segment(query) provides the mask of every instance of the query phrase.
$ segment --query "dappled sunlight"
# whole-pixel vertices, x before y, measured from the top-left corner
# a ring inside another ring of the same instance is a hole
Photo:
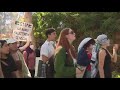
[[[112,73],[112,78],[120,78],[120,72],[114,71]]]
[[[15,23],[16,20],[22,21],[23,19],[23,17],[24,13],[22,12],[0,12],[0,39],[7,38],[11,37],[11,36]]]

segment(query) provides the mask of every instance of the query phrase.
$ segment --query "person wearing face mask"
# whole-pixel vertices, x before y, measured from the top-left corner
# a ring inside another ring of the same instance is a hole
[[[9,51],[9,47],[6,40],[0,40],[0,78],[21,78],[21,75],[20,77],[18,69],[13,58],[10,54]]]
[[[94,39],[93,39],[89,37],[88,37],[84,39],[83,39],[79,45],[78,50],[78,54],[77,63],[81,66],[87,67],[86,68],[84,72],[83,77],[84,78],[91,78],[91,66],[90,62],[91,64],[91,59],[93,46],[95,43]]]
[[[20,44],[18,44],[16,39],[12,38],[9,38],[7,41],[8,47],[9,45],[10,53],[14,59],[14,60],[19,72],[19,74],[21,77],[22,78],[30,78],[31,76],[30,72],[25,62],[22,52],[29,46],[30,42],[30,38],[28,38],[26,44],[23,46],[18,48],[18,45]]]
[[[25,59],[25,61],[31,74],[32,78],[34,78],[35,70],[35,60],[36,56],[35,52],[34,45],[30,45],[30,47],[29,45],[23,53],[23,55]]]
[[[100,34],[97,38],[97,42],[102,46],[100,48],[97,56],[98,60],[98,72],[96,78],[112,78],[111,65],[111,61],[116,62],[117,60],[117,51],[119,47],[118,44],[114,44],[113,49],[113,54],[112,54],[108,51],[107,47],[110,46],[110,41],[107,36],[108,35],[103,34],[101,36]]]

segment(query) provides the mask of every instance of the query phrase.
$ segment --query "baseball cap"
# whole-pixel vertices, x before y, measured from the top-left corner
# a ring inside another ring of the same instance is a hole
[[[107,35],[103,34],[100,35],[96,38],[98,39],[96,39],[99,44],[103,44],[108,42],[109,39],[108,39]]]
[[[12,38],[9,39],[5,41],[7,41],[7,44],[14,43],[18,41]]]

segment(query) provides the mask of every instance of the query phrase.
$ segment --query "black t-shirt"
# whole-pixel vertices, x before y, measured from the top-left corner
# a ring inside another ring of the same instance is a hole
[[[6,65],[1,62],[1,65],[4,77],[7,78],[13,78],[12,73],[13,72],[17,70],[17,68],[14,60],[12,56],[10,55],[8,55],[8,58],[3,60],[7,65]]]

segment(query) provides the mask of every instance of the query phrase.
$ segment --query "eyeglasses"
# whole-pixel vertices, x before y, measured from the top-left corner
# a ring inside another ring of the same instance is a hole
[[[74,34],[74,31],[70,31],[72,32],[69,32],[69,34]]]

